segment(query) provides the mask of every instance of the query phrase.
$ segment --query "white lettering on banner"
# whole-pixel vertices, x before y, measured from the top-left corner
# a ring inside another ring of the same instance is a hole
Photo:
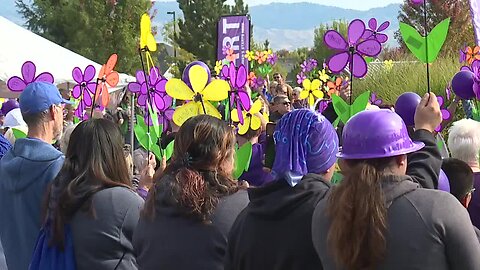
[[[239,53],[240,47],[241,44],[243,48],[243,43],[244,43],[243,39],[239,46],[239,44],[238,44],[240,40],[240,36],[236,35],[234,36],[225,36],[222,41],[223,48],[224,46],[230,45],[236,55],[236,59],[235,60],[239,59],[240,55]],[[223,34],[227,35],[227,31],[229,31],[239,29],[242,27],[242,32],[244,27],[243,24],[237,23],[228,23],[227,18],[223,18]],[[236,33],[239,31],[233,31]]]

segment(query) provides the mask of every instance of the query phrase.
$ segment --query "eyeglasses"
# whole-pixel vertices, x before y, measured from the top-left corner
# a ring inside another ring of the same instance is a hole
[[[279,76],[275,76],[274,79],[275,80],[277,80],[281,78]]]
[[[281,103],[286,106],[290,106],[291,104],[291,102],[283,102],[285,103]]]

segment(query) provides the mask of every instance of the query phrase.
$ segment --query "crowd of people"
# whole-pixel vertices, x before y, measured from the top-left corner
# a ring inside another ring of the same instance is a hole
[[[480,269],[480,196],[473,191],[480,186],[480,123],[470,119],[460,119],[450,127],[447,143],[451,156],[442,158],[434,131],[442,122],[441,109],[433,92],[425,95],[416,109],[414,127],[407,127],[402,118],[391,109],[368,108],[352,117],[345,125],[334,129],[335,112],[331,104],[321,113],[310,108],[299,97],[299,90],[288,86],[280,74],[274,74],[273,81],[256,91],[264,106],[258,115],[262,120],[261,128],[241,135],[226,121],[207,115],[192,117],[180,127],[175,127],[158,143],[164,145],[175,139],[171,160],[157,160],[154,155],[136,145],[128,145],[128,109],[73,124],[70,103],[52,83],[34,82],[25,87],[18,100],[9,100],[2,105],[0,120],[3,131],[0,137],[0,241],[6,261],[3,268],[9,270],[52,269],[52,254],[70,258],[76,269],[223,269],[227,270],[384,269]],[[252,142],[252,155],[249,168],[238,181],[233,179],[236,145]],[[439,178],[447,177],[450,193],[439,189]],[[340,94],[346,100],[351,94],[347,85]],[[26,133],[26,138],[15,138],[16,129]],[[331,180],[339,174],[341,180],[334,185]],[[71,269],[57,265],[53,269]]]

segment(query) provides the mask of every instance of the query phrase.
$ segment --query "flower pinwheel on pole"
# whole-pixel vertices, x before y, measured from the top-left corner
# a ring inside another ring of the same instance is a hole
[[[177,107],[173,115],[173,120],[176,125],[180,126],[188,119],[197,115],[203,114],[207,114],[221,119],[221,115],[215,107],[209,101],[221,101],[228,98],[230,87],[226,81],[217,79],[211,80],[210,84],[208,82],[210,78],[206,70],[200,65],[194,65],[190,67],[187,76],[189,82],[192,87],[189,87],[186,82],[179,79],[170,79],[166,85],[166,93],[173,98],[186,101],[189,101],[182,106]]]

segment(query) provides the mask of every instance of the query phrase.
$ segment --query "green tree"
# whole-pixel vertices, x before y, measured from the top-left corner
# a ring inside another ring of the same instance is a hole
[[[314,45],[312,55],[312,57],[319,61],[320,63],[328,58],[333,52],[325,45],[324,40],[324,34],[329,30],[335,30],[342,34],[342,35],[346,36],[348,27],[348,22],[344,20],[337,20],[329,24],[322,24],[314,30]]]
[[[184,14],[184,18],[178,21],[180,35],[177,32],[176,40],[179,47],[192,54],[199,60],[206,62],[208,66],[213,66],[216,60],[217,25],[219,20],[222,15],[235,14],[248,14],[248,6],[244,5],[242,0],[236,0],[233,7],[225,4],[226,0],[204,0],[200,1],[182,0],[177,0],[180,8]]]
[[[138,46],[140,18],[143,13],[148,12],[152,5],[149,0],[91,0],[75,1],[61,0],[34,0],[30,5],[23,0],[17,0],[16,5],[19,12],[26,20],[26,25],[28,29],[60,45],[101,64],[105,62],[112,53],[116,53],[120,56],[115,70],[133,74],[139,67]]]
[[[427,22],[427,30],[430,32],[438,23],[447,18],[451,19],[449,34],[446,42],[442,51],[443,55],[456,56],[460,47],[465,44],[474,45],[474,36],[473,27],[469,10],[469,0],[432,0],[427,2],[427,13],[428,17]],[[402,5],[398,17],[399,21],[410,25],[417,29],[417,31],[423,35],[425,31],[424,13],[423,5],[413,5],[408,1]],[[404,49],[406,47],[398,30],[395,35],[395,37]]]

